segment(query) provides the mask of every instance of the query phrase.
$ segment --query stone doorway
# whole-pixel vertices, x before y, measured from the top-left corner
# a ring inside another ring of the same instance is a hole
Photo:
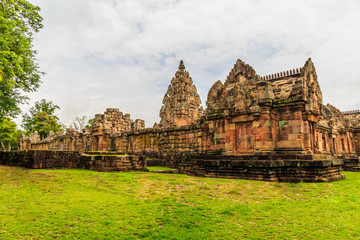
[[[236,123],[235,128],[235,147],[233,152],[237,155],[240,154],[250,154],[254,153],[254,137],[253,133],[252,122],[245,122],[241,123]]]

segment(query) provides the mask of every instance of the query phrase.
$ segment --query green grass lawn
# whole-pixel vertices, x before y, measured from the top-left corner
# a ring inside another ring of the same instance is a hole
[[[173,170],[177,170],[173,168],[164,167],[160,166],[148,166],[147,168],[150,172],[153,171],[162,171]]]
[[[302,183],[298,184],[222,179],[199,178],[182,175],[161,174],[148,172],[112,173],[105,173],[83,170],[30,170],[19,168],[0,167],[0,239],[174,239],[360,239],[360,173],[345,172],[347,180],[331,183]]]

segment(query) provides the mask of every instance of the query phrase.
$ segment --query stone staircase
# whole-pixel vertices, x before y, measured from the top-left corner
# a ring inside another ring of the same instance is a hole
[[[344,165],[343,163],[342,169],[343,171],[347,171],[360,172],[360,158],[358,158],[354,157],[354,158],[343,159]]]

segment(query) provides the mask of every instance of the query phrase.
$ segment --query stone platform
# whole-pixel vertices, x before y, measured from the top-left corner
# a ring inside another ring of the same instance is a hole
[[[315,155],[306,155],[302,154],[296,155],[275,154],[261,155],[228,156],[214,155],[199,155],[185,156],[183,155],[159,158],[146,161],[145,155],[128,155],[123,153],[109,152],[91,152],[30,150],[27,151],[0,152],[0,165],[17,166],[36,169],[67,169],[71,168],[86,169],[98,171],[147,171],[147,163],[152,166],[157,165],[180,169],[178,173],[182,173],[193,176],[253,180],[287,182],[329,182],[345,179],[345,177],[341,172],[344,162],[340,159],[333,159]]]
[[[339,159],[320,159],[315,155],[282,155],[261,155],[257,156],[253,155],[235,156],[214,156],[208,155],[188,157],[179,157],[171,159],[153,159],[147,162],[150,165],[157,165],[169,167],[178,168],[185,174],[194,176],[220,178],[240,179],[285,182],[331,182],[345,179],[345,177],[341,172],[343,161]]]
[[[360,159],[358,158],[346,158],[348,159],[343,159],[344,165],[343,163],[342,169],[345,171],[347,171],[360,172]]]
[[[97,171],[130,171],[134,170],[141,171],[147,171],[146,162],[146,158],[141,156],[127,155],[120,153],[89,152],[85,153],[76,151],[57,151],[35,150],[27,150],[24,151],[0,152],[0,165],[16,166],[34,169],[72,169],[70,168],[87,169]]]
[[[281,160],[267,161],[255,160],[257,161],[241,160],[226,161],[220,160],[208,160],[196,159],[189,162],[184,169],[184,173],[189,175],[207,177],[240,179],[283,182],[330,182],[345,179],[345,175],[341,174],[340,167],[343,161],[339,160],[308,160],[304,161],[290,160]]]

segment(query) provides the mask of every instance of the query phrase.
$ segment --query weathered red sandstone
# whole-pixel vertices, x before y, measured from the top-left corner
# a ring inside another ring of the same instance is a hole
[[[184,126],[194,124],[198,122],[203,114],[203,110],[201,106],[200,107],[201,101],[199,95],[197,94],[197,90],[191,78],[185,68],[183,61],[180,61],[179,70],[175,73],[175,77],[172,79],[167,91],[163,99],[163,105],[160,111],[160,127],[164,127],[166,128],[171,127]]]
[[[164,165],[180,167],[190,174],[207,176],[290,181],[300,180],[309,181],[330,181],[342,179],[339,159],[351,163],[352,169],[359,168],[360,134],[360,111],[352,111],[343,113],[331,105],[323,105],[322,95],[313,62],[309,59],[301,68],[260,77],[252,67],[238,59],[224,83],[220,81],[215,82],[209,91],[205,111],[202,110],[200,98],[193,82],[181,61],[179,67],[164,97],[160,113],[160,123],[146,129],[143,120],[131,121],[130,115],[121,113],[118,109],[109,109],[102,115],[96,115],[93,128],[81,133],[68,129],[65,134],[52,135],[41,141],[36,133],[29,137],[21,136],[19,143],[20,149],[48,150],[97,151],[118,151],[155,157]],[[254,170],[251,175],[245,173],[245,165],[250,166],[252,160]],[[292,175],[285,176],[289,169],[298,167]],[[284,162],[279,165],[271,165],[275,160]],[[267,175],[263,172],[269,171],[273,173]],[[302,162],[296,166],[296,161]],[[228,158],[228,162],[221,161]]]

